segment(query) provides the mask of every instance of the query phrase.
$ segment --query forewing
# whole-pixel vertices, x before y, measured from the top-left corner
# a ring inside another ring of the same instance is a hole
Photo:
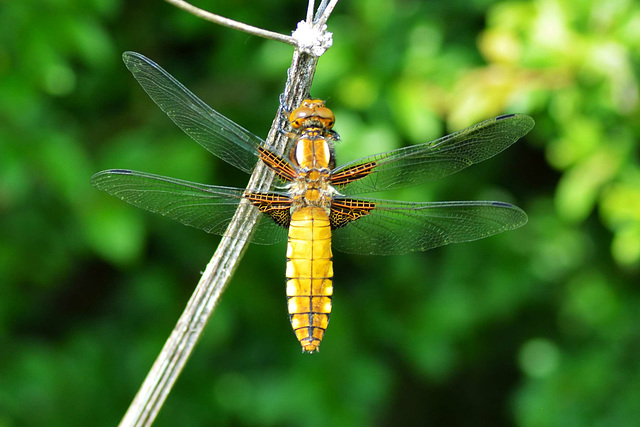
[[[429,182],[449,175],[496,155],[511,145],[530,131],[534,125],[533,119],[527,115],[511,114],[491,119],[431,142],[407,147],[357,160],[339,167],[331,173],[335,176],[346,175],[346,185],[336,187],[340,193],[347,195],[360,194],[392,189]],[[348,180],[349,170],[358,171],[363,168],[371,171],[367,174],[359,173],[365,177],[357,177],[352,181]]]
[[[375,203],[375,208],[365,215],[343,227],[335,229],[333,233],[333,247],[342,252],[367,255],[384,255],[399,254],[417,251],[423,251],[447,244],[471,241],[486,237],[522,226],[527,222],[527,215],[519,208],[508,203],[487,201],[435,202],[412,203],[370,199],[360,199],[363,203]]]
[[[243,189],[206,185],[142,172],[127,170],[107,170],[98,173],[92,177],[91,182],[94,186],[135,206],[169,217],[186,225],[201,229],[212,234],[223,235],[239,204],[243,198]],[[283,240],[287,234],[287,228],[279,226],[270,218],[265,215],[260,215],[256,229],[251,241],[260,244],[272,244]]]
[[[132,52],[124,52],[123,58],[124,63],[143,88],[153,100],[179,127],[199,144],[217,157],[250,174],[258,159],[257,147],[263,144],[263,140],[217,112],[202,101],[156,63],[138,53]]]

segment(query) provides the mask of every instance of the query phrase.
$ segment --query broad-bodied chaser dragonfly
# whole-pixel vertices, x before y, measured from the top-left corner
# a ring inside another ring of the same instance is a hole
[[[360,194],[389,190],[436,180],[496,155],[530,131],[534,125],[533,119],[525,115],[511,114],[497,117],[433,141],[367,157],[336,167],[333,146],[339,135],[333,130],[334,114],[321,100],[309,99],[288,114],[290,129],[282,130],[291,138],[290,148],[285,158],[270,150],[264,141],[212,109],[154,62],[137,53],[127,52],[123,56],[125,64],[152,99],[180,128],[204,148],[228,163],[248,173],[261,161],[274,171],[280,181],[270,192],[201,184],[137,171],[118,169],[102,171],[92,177],[92,185],[131,204],[215,234],[223,235],[239,203],[245,199],[263,213],[251,241],[270,245],[288,238],[286,273],[286,293],[291,324],[304,352],[317,351],[328,325],[333,291],[332,248],[352,254],[386,255],[428,250],[446,244],[476,240],[525,225],[528,217],[521,209],[508,203],[491,201],[423,202],[416,203],[362,198]]]

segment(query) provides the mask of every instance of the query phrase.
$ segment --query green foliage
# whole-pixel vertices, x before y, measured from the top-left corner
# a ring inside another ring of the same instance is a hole
[[[389,198],[412,201],[493,199],[514,202],[527,211],[530,221],[524,228],[488,239],[405,256],[363,257],[335,253],[335,310],[320,354],[302,356],[287,319],[284,292],[284,245],[248,249],[204,336],[155,425],[276,425],[339,426],[404,425],[631,426],[637,424],[640,393],[640,290],[640,98],[640,4],[631,0],[418,1],[341,1],[329,22],[335,45],[320,61],[312,92],[336,111],[339,162],[431,139],[503,112],[532,114],[538,124],[526,138],[496,158],[432,185],[394,192]],[[89,176],[104,168],[129,168],[212,184],[243,186],[247,177],[212,157],[185,136],[150,101],[119,60],[123,50],[138,51],[155,60],[218,111],[263,137],[276,111],[292,49],[205,23],[161,2],[76,1],[4,2],[0,10],[0,303],[0,426],[113,426],[119,421],[173,326],[216,245],[217,238],[128,206],[90,187]],[[288,33],[305,14],[303,2],[201,2],[197,5],[234,19]]]

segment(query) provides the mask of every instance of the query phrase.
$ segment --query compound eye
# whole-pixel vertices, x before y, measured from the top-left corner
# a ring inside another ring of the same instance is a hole
[[[322,122],[324,126],[328,129],[332,128],[335,122],[335,118],[334,114],[331,109],[324,107],[316,109],[315,114]]]
[[[306,99],[301,104],[301,106],[292,111],[289,116],[289,122],[294,129],[299,129],[307,123],[319,123],[327,129],[331,129],[334,125],[335,119],[333,112],[324,106],[324,101],[316,99]]]
[[[293,111],[289,116],[289,120],[292,127],[297,129],[302,125],[302,121],[311,115],[314,111],[309,108],[304,106],[301,106]]]

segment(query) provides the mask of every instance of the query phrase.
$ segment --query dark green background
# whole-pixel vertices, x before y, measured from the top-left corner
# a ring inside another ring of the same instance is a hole
[[[501,155],[432,185],[395,192],[388,197],[411,201],[496,199],[516,203],[530,214],[526,227],[481,241],[395,257],[356,257],[335,253],[335,299],[331,323],[319,354],[303,355],[287,320],[284,290],[285,246],[250,247],[185,370],[157,419],[156,426],[398,426],[402,425],[475,426],[635,426],[640,418],[640,165],[639,155],[640,5],[632,1],[492,1],[342,0],[328,23],[335,45],[320,61],[312,95],[326,100],[337,116],[339,162],[434,138],[507,111],[530,114],[538,123],[530,134]],[[212,156],[184,135],[148,98],[119,60],[123,50],[137,51],[155,60],[213,107],[258,135],[265,136],[278,105],[293,49],[204,22],[161,1],[47,0],[1,2],[0,24],[0,426],[113,426],[118,423],[182,310],[219,239],[125,204],[89,186],[90,175],[105,168],[129,168],[213,184],[243,186],[248,178]],[[305,15],[304,1],[198,1],[199,7],[264,28],[288,34]]]

